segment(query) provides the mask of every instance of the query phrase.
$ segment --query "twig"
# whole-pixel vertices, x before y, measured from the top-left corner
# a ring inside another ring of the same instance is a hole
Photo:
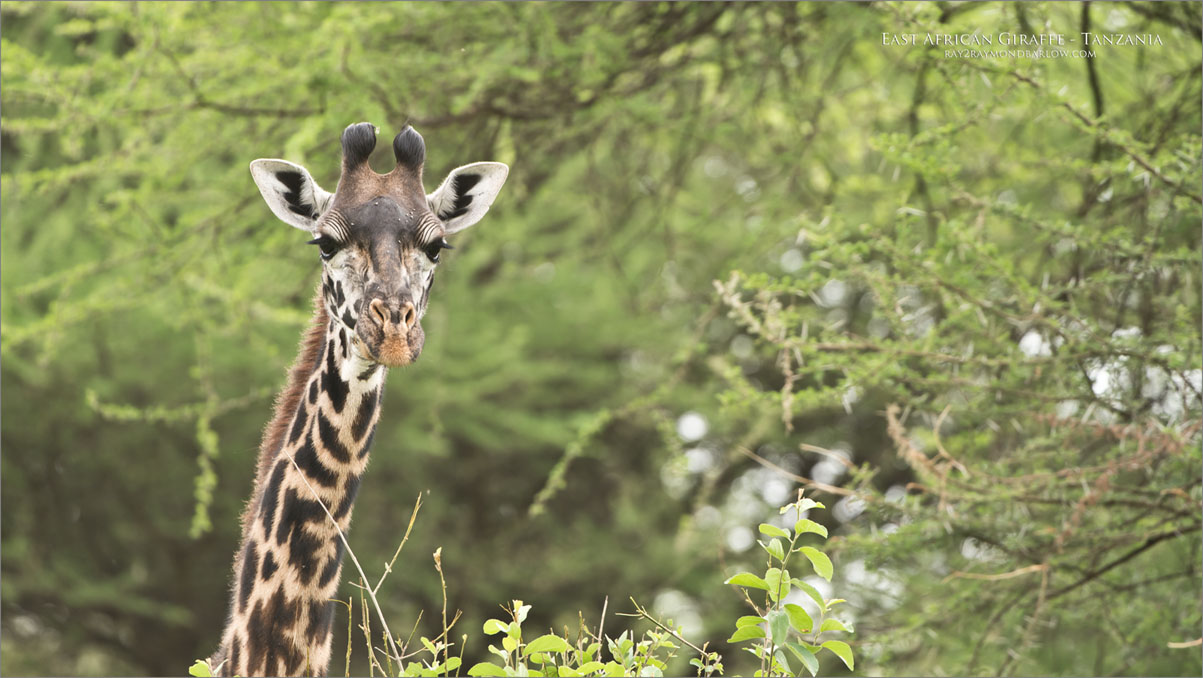
[[[651,622],[658,627],[676,638],[699,654],[700,657],[704,658],[710,654],[686,639],[674,630],[666,626],[659,621],[638,604],[632,596],[630,599],[638,614],[633,616],[639,616]]]
[[[1033,572],[1042,571],[1046,570],[1048,567],[1047,563],[1041,563],[1017,569],[1006,573],[988,574],[955,571],[943,579],[941,583],[946,583],[951,580],[957,578],[961,578],[991,581],[998,581],[1012,578]]]
[[[737,445],[736,449],[741,453],[747,456],[763,466],[777,472],[798,482],[807,487],[842,496],[859,496],[855,491],[819,482],[791,472],[756,454],[742,445]]]
[[[387,576],[392,571],[392,567],[409,537],[415,523],[417,515],[422,503],[422,495],[419,494],[415,503],[406,531],[391,560],[385,566],[385,571],[376,585],[373,589],[373,593],[377,592]]]

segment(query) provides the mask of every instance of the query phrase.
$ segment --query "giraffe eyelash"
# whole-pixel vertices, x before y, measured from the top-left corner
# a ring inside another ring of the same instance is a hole
[[[320,251],[320,257],[325,261],[333,257],[343,245],[330,236],[322,235],[306,243],[306,244],[317,245]]]
[[[438,263],[440,259],[440,251],[443,249],[455,249],[448,243],[445,238],[440,238],[424,246],[423,251],[432,263]]]

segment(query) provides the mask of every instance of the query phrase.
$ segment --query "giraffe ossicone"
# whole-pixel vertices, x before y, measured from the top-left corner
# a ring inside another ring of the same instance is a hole
[[[387,368],[408,365],[418,358],[426,338],[421,326],[441,251],[452,247],[446,238],[478,222],[489,209],[509,174],[506,164],[478,162],[453,170],[434,192],[426,195],[421,177],[426,155],[422,136],[408,126],[393,139],[396,167],[387,174],[376,173],[367,162],[376,145],[376,127],[360,122],[343,130],[341,175],[335,193],[323,190],[304,167],[278,158],[252,161],[251,175],[272,212],[285,223],[310,233],[323,269],[314,304],[314,317],[262,439],[253,492],[242,519],[242,542],[235,554],[229,618],[219,648],[207,661],[217,675],[325,675],[330,658],[331,627],[344,547],[338,532],[348,530],[353,505],[375,433]]]

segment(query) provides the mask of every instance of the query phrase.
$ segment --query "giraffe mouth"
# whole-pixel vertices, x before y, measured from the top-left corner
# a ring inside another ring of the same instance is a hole
[[[355,347],[360,355],[366,359],[389,368],[406,366],[414,362],[420,354],[424,341],[424,333],[419,325],[415,324],[408,333],[376,331],[377,337],[365,338],[357,332],[354,336]]]

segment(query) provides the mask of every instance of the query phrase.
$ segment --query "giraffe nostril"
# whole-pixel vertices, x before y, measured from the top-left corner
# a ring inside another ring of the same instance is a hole
[[[389,315],[385,305],[381,299],[374,299],[369,306],[369,311],[377,324],[382,328],[386,326],[388,322]]]
[[[402,321],[407,332],[411,329],[416,322],[416,310],[412,302],[406,302],[401,310]]]

